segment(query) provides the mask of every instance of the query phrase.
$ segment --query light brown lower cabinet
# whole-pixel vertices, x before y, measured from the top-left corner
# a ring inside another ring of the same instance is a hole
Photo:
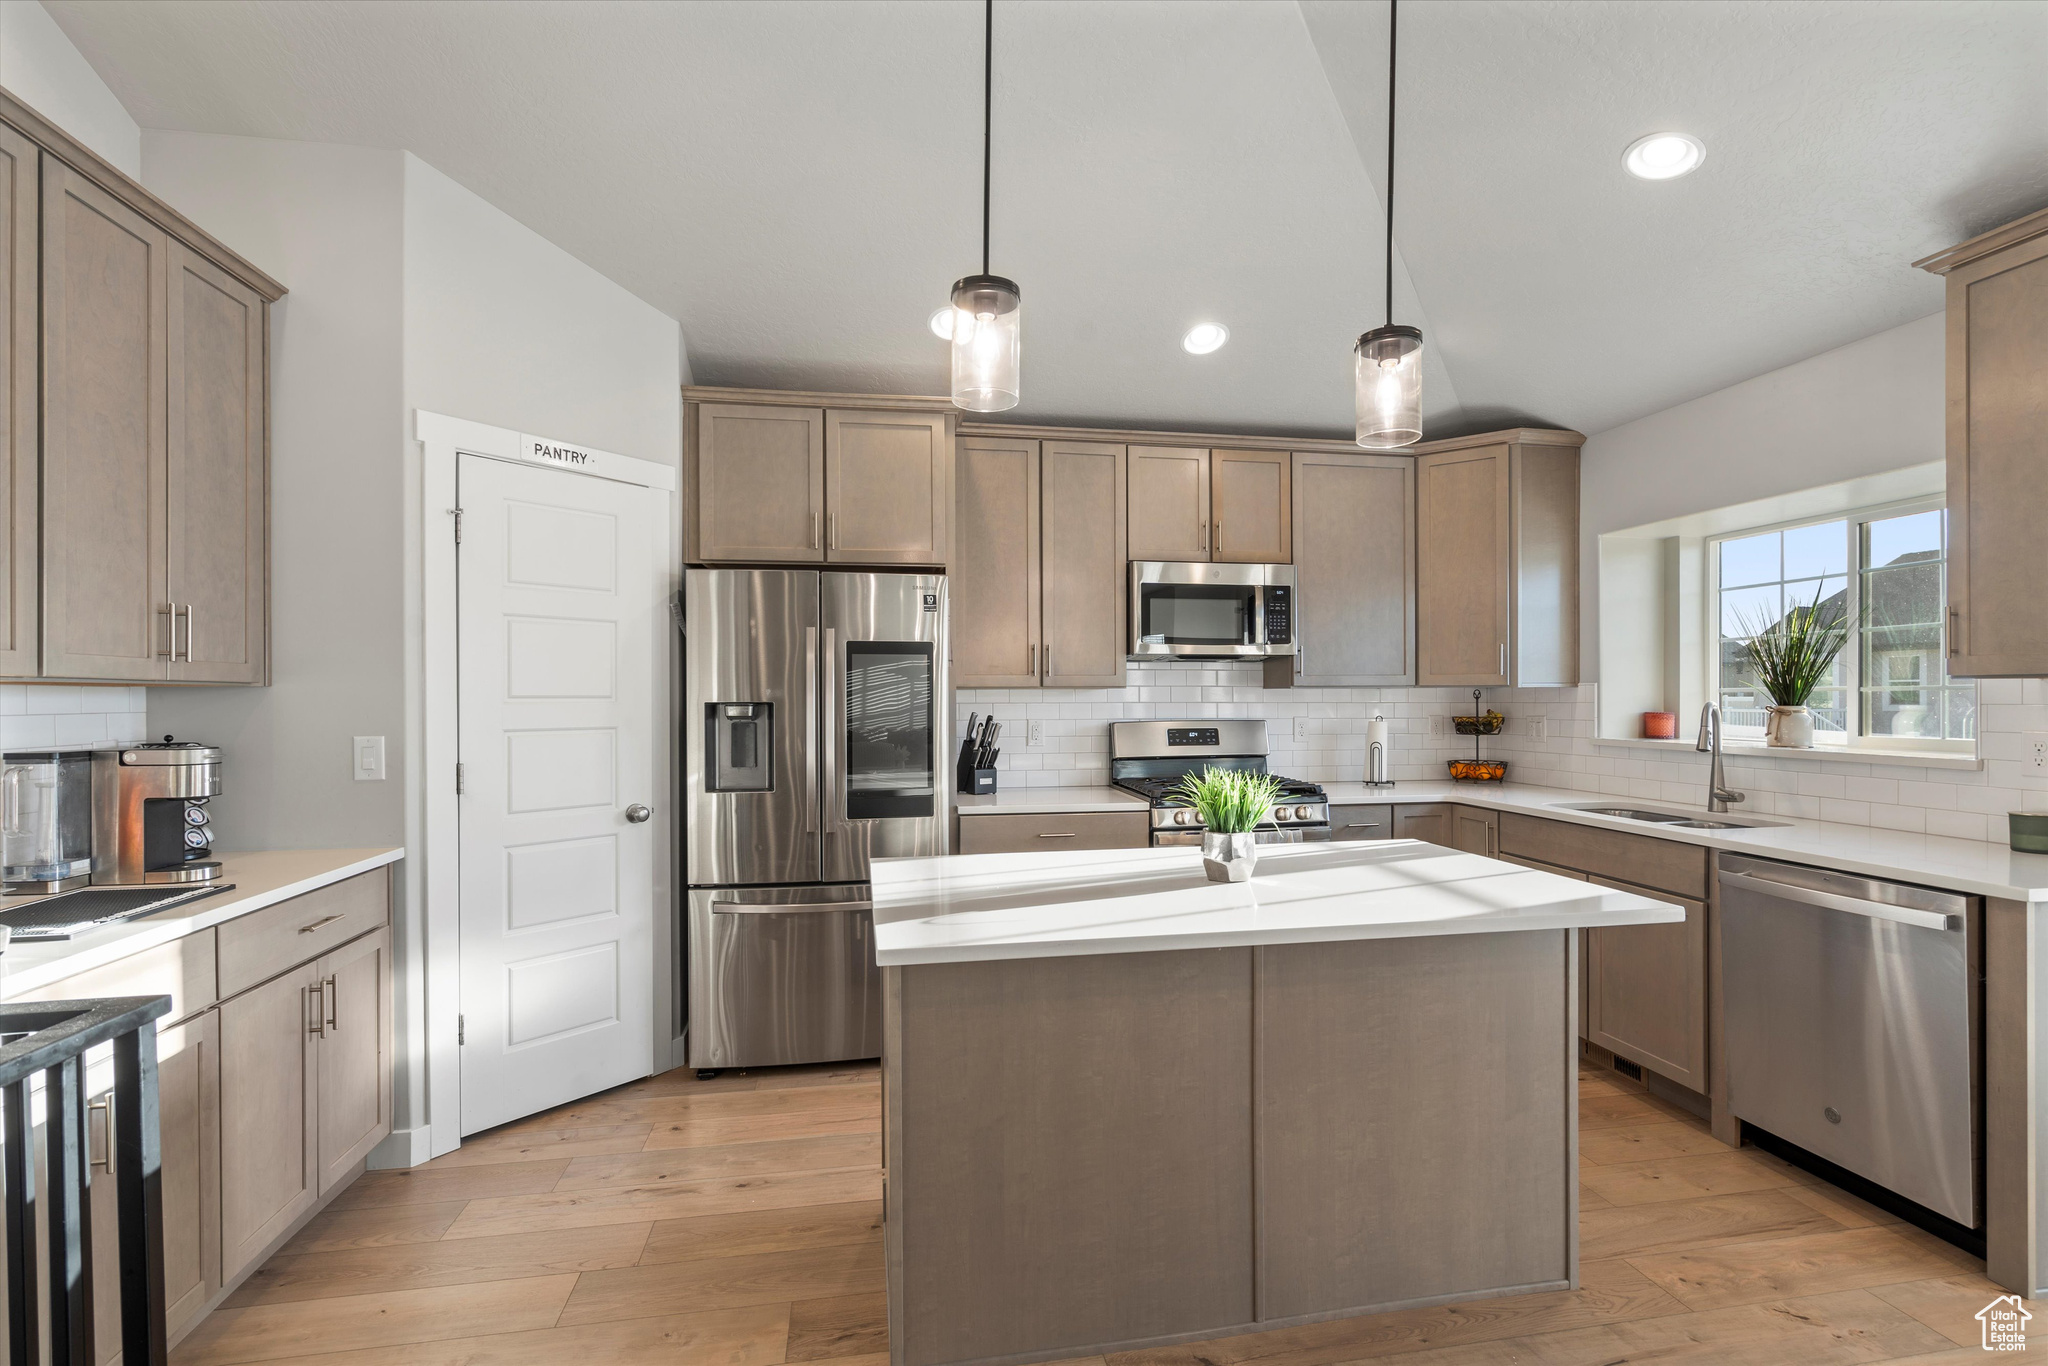
[[[1390,805],[1332,805],[1330,809],[1331,836],[1334,842],[1390,839],[1394,837],[1394,807]]]
[[[211,1010],[157,1033],[158,1085],[166,1318],[169,1332],[175,1335],[198,1315],[219,1286],[219,1223],[208,1215],[218,1207],[220,1170],[218,1121],[219,1013]],[[111,1067],[104,1082],[89,1098],[87,1137],[93,1166],[91,1212],[96,1362],[107,1363],[121,1356],[117,1205],[119,1186],[113,1162],[109,1162]]]
[[[1491,857],[1498,854],[1497,816],[1493,811],[1450,803],[1402,804],[1394,808],[1394,835],[1398,838],[1416,839],[1446,847]]]
[[[1145,811],[1038,814],[974,814],[960,816],[956,850],[960,854],[1007,852],[1040,852],[1070,849],[1148,848],[1151,816]]]
[[[264,1253],[276,1237],[312,1206],[319,1193],[316,1148],[318,1065],[312,1028],[323,976],[317,962],[309,963],[224,1002],[219,1009],[223,1071],[221,1089],[221,1162],[224,1175],[221,1208],[223,1278],[231,1280]]]
[[[1584,1035],[1589,1041],[1701,1094],[1708,1094],[1706,974],[1706,903],[1667,892],[1590,876],[1592,883],[1677,904],[1686,910],[1684,922],[1585,931],[1586,1018]]]
[[[221,1004],[221,1159],[224,1179],[221,1206],[222,1280],[231,1281],[268,1250],[277,1237],[345,1177],[390,1130],[390,931],[383,928]]]

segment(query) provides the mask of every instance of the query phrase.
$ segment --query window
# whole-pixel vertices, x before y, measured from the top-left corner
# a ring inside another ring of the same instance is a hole
[[[1758,686],[1746,658],[1745,643],[1756,630],[1774,626],[1796,607],[1843,612],[1851,626],[1850,640],[1808,700],[1814,715],[1816,745],[1965,749],[1975,740],[1975,692],[1972,682],[1952,682],[1946,674],[1945,601],[1946,514],[1942,507],[1923,505],[1882,509],[1856,516],[1716,538],[1709,543],[1718,644],[1714,692],[1731,736],[1762,737],[1769,698]]]

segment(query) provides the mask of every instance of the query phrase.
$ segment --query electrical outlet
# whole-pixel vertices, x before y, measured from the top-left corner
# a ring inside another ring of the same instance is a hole
[[[1547,731],[1547,717],[1542,715],[1535,715],[1526,718],[1523,724],[1524,731],[1528,738],[1539,740],[1545,739]]]
[[[1044,743],[1044,724],[1042,720],[1033,719],[1027,721],[1027,747],[1042,747]]]
[[[1310,722],[1308,717],[1295,717],[1293,721],[1293,739],[1298,742],[1307,742],[1310,737]]]
[[[1443,736],[1449,733],[1448,718],[1441,714],[1432,714],[1429,718],[1429,735],[1434,736]]]
[[[2048,778],[2048,733],[2038,732],[2030,732],[2025,735],[2026,749],[2024,764],[2024,771],[2028,776]]]

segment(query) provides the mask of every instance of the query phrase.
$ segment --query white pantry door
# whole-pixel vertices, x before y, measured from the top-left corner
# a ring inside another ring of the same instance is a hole
[[[656,833],[653,753],[658,731],[652,651],[664,579],[655,551],[662,495],[649,488],[462,453],[456,474],[461,517],[458,608],[461,931],[461,1132],[466,1135],[647,1075],[652,1070],[653,872]]]

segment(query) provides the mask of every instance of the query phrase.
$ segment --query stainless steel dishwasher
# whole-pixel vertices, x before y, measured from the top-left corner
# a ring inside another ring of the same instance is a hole
[[[1971,938],[1982,930],[1976,898],[1796,865],[1724,854],[1718,859],[1729,1109],[1738,1117],[1963,1225],[1980,1228],[1977,1194],[1979,996]]]

